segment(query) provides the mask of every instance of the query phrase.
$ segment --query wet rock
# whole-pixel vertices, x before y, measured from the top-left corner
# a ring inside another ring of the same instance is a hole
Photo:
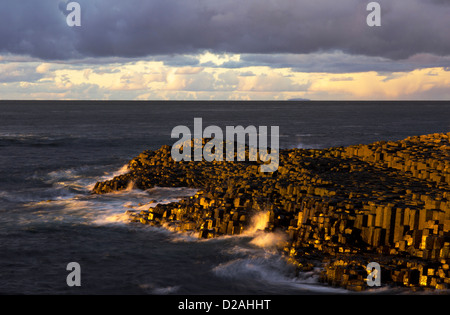
[[[127,189],[131,182],[136,188],[147,189],[155,186],[174,187],[190,187],[200,189],[197,194],[176,203],[155,206],[142,213],[129,213],[131,221],[145,224],[169,226],[174,230],[194,232],[201,238],[210,238],[226,234],[235,235],[245,232],[254,214],[264,210],[269,213],[265,231],[282,231],[290,243],[284,251],[290,261],[305,266],[313,262],[325,268],[322,281],[355,290],[367,289],[365,267],[369,261],[379,262],[383,270],[383,283],[408,287],[443,289],[450,284],[448,262],[450,255],[450,133],[417,136],[398,141],[380,141],[372,144],[316,150],[294,149],[280,150],[280,167],[275,173],[259,173],[260,161],[228,162],[176,162],[171,158],[169,145],[154,151],[146,150],[129,162],[129,172],[114,179],[96,184],[92,193],[102,194]]]

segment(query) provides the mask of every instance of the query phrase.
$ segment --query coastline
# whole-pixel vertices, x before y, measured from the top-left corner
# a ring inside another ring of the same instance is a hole
[[[154,225],[164,225],[174,230],[198,233],[199,237],[206,238],[245,233],[256,213],[267,213],[266,232],[278,231],[285,234],[286,241],[281,251],[301,272],[318,266],[323,268],[321,281],[358,292],[369,288],[365,281],[367,277],[366,265],[373,260],[381,265],[383,285],[417,288],[449,289],[450,285],[449,263],[450,259],[450,133],[416,136],[398,141],[379,141],[372,144],[324,149],[280,149],[280,167],[276,173],[259,173],[260,162],[174,162],[170,156],[170,147],[166,145],[155,151],[146,150],[128,163],[129,172],[104,182],[97,182],[92,193],[100,194],[127,189],[130,185],[143,190],[155,187],[187,187],[199,189],[196,195],[175,203],[161,204],[142,212],[127,212],[131,221]]]

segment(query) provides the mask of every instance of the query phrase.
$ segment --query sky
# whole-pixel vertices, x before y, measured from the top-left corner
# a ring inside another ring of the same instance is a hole
[[[450,100],[450,0],[388,0],[376,1],[380,6],[380,26],[370,27],[367,23],[369,0],[78,0],[81,26],[68,26],[67,16],[74,13],[66,8],[71,1],[49,0],[0,0],[0,99],[111,100],[277,100],[300,99],[323,100]]]

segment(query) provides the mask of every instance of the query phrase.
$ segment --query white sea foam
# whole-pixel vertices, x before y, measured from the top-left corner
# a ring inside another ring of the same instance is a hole
[[[117,171],[113,173],[113,177],[114,177],[126,174],[127,173],[130,171],[128,163],[126,164],[125,164]]]
[[[272,285],[278,288],[283,287],[287,289],[297,289],[301,291],[307,291],[317,293],[347,293],[346,289],[334,288],[318,283],[318,270],[302,273],[298,277],[294,276],[294,267],[288,264],[285,259],[277,254],[264,251],[250,255],[243,256],[220,264],[212,269],[213,273],[219,277],[231,279],[238,279],[241,281],[247,281],[258,282],[262,285]]]
[[[281,231],[271,232],[264,231],[269,221],[269,211],[256,213],[251,219],[251,223],[246,232],[238,236],[233,236],[237,243],[223,252],[231,257],[229,261],[218,265],[212,269],[213,273],[219,277],[260,282],[262,284],[272,285],[275,287],[283,287],[287,289],[297,289],[301,291],[308,291],[316,293],[344,293],[349,292],[343,289],[335,289],[319,283],[319,273],[318,269],[310,272],[303,272],[296,276],[295,267],[291,264],[280,254],[278,250],[287,240],[287,234]]]
[[[143,283],[145,284],[140,284],[139,287],[150,294],[159,295],[175,294],[180,288],[180,286],[172,286],[160,287],[151,283]]]
[[[98,178],[96,178],[87,185],[86,188],[90,191],[94,188],[95,184],[99,181],[104,181],[111,180],[115,177],[126,174],[130,171],[129,168],[128,163],[122,166],[117,170],[113,172],[105,172],[104,175]]]
[[[128,215],[124,215],[124,213],[127,209],[133,211],[140,212],[138,211],[146,210],[159,204],[165,204],[179,201],[182,197],[194,195],[197,190],[188,188],[173,188],[157,187],[143,191],[142,190],[134,189],[132,185],[131,184],[126,190],[104,195],[95,196],[96,202],[107,205],[107,210],[102,211],[93,222],[95,224],[102,224],[125,223],[129,223]],[[100,208],[97,205],[96,209]]]
[[[98,180],[103,181],[114,179],[113,178],[118,176],[123,175],[129,172],[129,168],[128,163],[121,166],[118,170],[111,172],[105,172],[103,176]]]
[[[258,233],[254,237],[250,242],[250,243],[259,247],[266,248],[273,248],[282,246],[287,240],[287,234],[284,232],[279,231],[281,232],[274,232],[268,233],[264,232]]]
[[[219,242],[228,239],[250,239],[249,243],[257,247],[264,248],[268,250],[272,250],[285,244],[287,238],[287,234],[281,231],[271,232],[266,232],[265,230],[268,225],[269,219],[269,211],[257,212],[250,220],[250,223],[244,233],[237,235],[223,235],[206,239],[198,237],[198,231],[191,232],[187,231],[176,231],[175,228],[168,223],[163,224],[163,227],[173,232],[172,242]],[[189,190],[185,191],[189,193]]]
[[[167,225],[163,225],[163,228],[171,232],[170,239],[171,242],[176,243],[184,243],[197,242],[201,241],[198,237],[198,232],[183,232],[175,231],[174,229]]]
[[[213,273],[219,277],[256,281],[265,284],[315,292],[330,292],[331,288],[321,286],[317,282],[317,273],[305,273],[302,278],[296,278],[293,269],[275,249],[285,241],[285,236],[280,232],[269,233],[265,231],[269,221],[269,212],[264,211],[256,214],[251,219],[250,225],[244,234],[237,236],[224,236],[217,238],[205,240],[199,240],[196,233],[192,234],[171,232],[167,229],[156,228],[142,225],[138,226],[152,233],[156,232],[167,233],[168,239],[174,242],[217,242],[219,247],[221,242],[236,242],[234,248],[227,253],[231,259],[212,268]],[[156,187],[145,191],[135,189],[130,185],[129,189],[115,193],[103,195],[89,195],[85,193],[56,198],[52,200],[34,202],[32,206],[38,208],[31,220],[35,222],[41,220],[46,221],[71,222],[102,226],[111,225],[128,227],[129,217],[125,214],[126,210],[136,211],[147,210],[159,203],[167,203],[177,201],[181,198],[195,195],[197,189]],[[62,186],[72,187],[87,179],[82,174],[87,170],[79,169],[69,169],[49,174],[49,178]],[[143,288],[152,294],[168,294],[175,293],[179,290],[179,286],[159,286],[143,284]],[[125,166],[114,174],[126,172]]]
[[[104,181],[129,172],[128,164],[126,164],[116,171],[111,173],[105,172],[103,176],[99,178],[92,175],[88,176],[86,174],[92,172],[92,168],[88,166],[84,166],[54,171],[48,173],[43,180],[54,187],[51,190],[52,194],[44,199],[38,196],[33,196],[33,198],[24,200],[27,204],[25,206],[51,209],[51,215],[46,216],[42,215],[42,218],[46,217],[46,220],[77,220],[83,220],[87,223],[99,225],[114,224],[124,224],[129,222],[129,217],[125,213],[126,210],[138,211],[147,210],[159,203],[162,204],[179,201],[183,197],[194,195],[197,191],[196,189],[184,188],[170,188],[156,187],[145,191],[136,189],[132,181],[125,190],[103,195],[93,195],[87,194],[94,186],[98,180]],[[14,198],[3,192],[0,196],[5,199]],[[44,213],[45,209],[40,211]]]
[[[91,168],[88,166],[81,166],[79,167],[71,168],[53,171],[49,172],[48,175],[48,181],[46,182],[51,182],[57,180],[66,179],[77,179],[83,177],[85,172],[89,170]]]
[[[280,231],[272,232],[266,232],[265,230],[269,224],[270,215],[269,211],[263,211],[257,213],[251,218],[249,227],[247,229],[243,234],[243,236],[249,236],[253,238],[250,243],[259,247],[266,248],[271,248],[278,247],[284,244],[287,239],[286,233]]]
[[[103,214],[105,215],[99,217],[94,220],[93,221],[94,224],[99,225],[120,224],[125,224],[130,222],[130,219],[128,215],[124,213],[121,213],[117,214]]]
[[[249,225],[244,233],[244,235],[249,236],[253,236],[256,232],[260,231],[264,231],[268,225],[270,217],[270,215],[269,211],[262,211],[257,213],[252,217],[250,221],[250,225]]]
[[[257,281],[266,281],[271,282],[278,281],[286,278],[282,273],[283,271],[287,271],[288,266],[282,258],[268,253],[261,252],[259,255],[255,254],[234,259],[220,264],[213,269],[213,271],[216,275],[227,278],[234,278],[251,279]]]

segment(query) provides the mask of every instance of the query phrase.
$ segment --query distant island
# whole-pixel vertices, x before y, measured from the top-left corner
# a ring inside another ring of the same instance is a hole
[[[293,98],[291,99],[286,100],[288,101],[312,101],[310,99],[300,98]]]
[[[129,172],[95,185],[92,193],[101,194],[127,189],[131,183],[137,188],[145,190],[154,187],[190,187],[199,189],[196,195],[171,204],[161,204],[140,212],[127,211],[130,221],[165,227],[173,230],[194,233],[201,238],[243,234],[250,225],[251,218],[259,214],[266,214],[265,232],[284,233],[286,241],[279,251],[302,272],[318,267],[322,269],[321,281],[355,291],[367,290],[367,263],[376,261],[381,267],[381,280],[383,285],[438,290],[450,288],[450,133],[415,136],[399,141],[379,141],[372,144],[322,149],[280,149],[280,166],[275,173],[259,173],[260,161],[252,162],[175,162],[171,157],[171,147],[166,145],[157,150],[146,150],[129,162]]]

